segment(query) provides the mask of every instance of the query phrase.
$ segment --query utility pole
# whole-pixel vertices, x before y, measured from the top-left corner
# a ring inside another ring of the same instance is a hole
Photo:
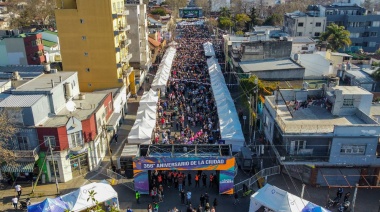
[[[357,195],[358,188],[358,184],[356,184],[355,188],[352,202],[352,206],[351,211],[354,212],[356,199]]]
[[[53,156],[53,152],[52,150],[53,148],[51,146],[51,142],[49,138],[48,140],[49,146],[51,157],[51,159],[53,167],[54,174],[56,186],[57,192],[58,195],[59,193],[59,188],[57,176],[56,171],[55,164]]]
[[[256,76],[254,83],[255,81],[255,92],[254,90],[255,94],[255,113],[254,126],[253,139],[252,139],[254,143],[256,149],[256,134],[257,126],[256,128],[257,123],[258,109],[257,111],[258,103],[258,77]]]
[[[252,124],[253,120],[252,119],[252,114],[253,100],[252,95],[250,92],[249,100],[250,104],[249,109],[249,140],[251,146],[252,143]]]
[[[303,198],[304,194],[305,184],[303,182],[302,187],[301,196],[299,197]]]

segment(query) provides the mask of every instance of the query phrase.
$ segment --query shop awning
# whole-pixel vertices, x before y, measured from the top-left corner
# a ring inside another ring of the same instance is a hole
[[[2,172],[9,172],[14,173],[19,172],[33,172],[35,162],[19,162],[15,164],[4,164],[1,168]]]
[[[113,113],[110,118],[107,124],[107,126],[111,126],[114,127],[118,124],[120,119],[121,119],[121,113]]]

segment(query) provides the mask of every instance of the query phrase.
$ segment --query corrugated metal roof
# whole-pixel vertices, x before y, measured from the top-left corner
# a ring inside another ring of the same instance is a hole
[[[347,73],[352,75],[355,76],[355,81],[356,79],[359,83],[364,84],[368,84],[375,83],[375,81],[367,74],[361,71],[357,70],[355,72],[355,70],[353,71],[347,71]]]
[[[31,80],[17,88],[13,90],[14,93],[22,91],[50,91],[54,88],[52,88],[51,80],[55,81],[54,82],[54,87],[63,84],[65,80],[72,76],[76,74],[76,72],[64,72],[60,71],[56,73],[44,74],[38,77]],[[60,77],[62,77],[62,81],[61,82]]]
[[[0,103],[0,107],[29,107],[33,105],[40,99],[45,96],[43,95],[10,95],[2,101]]]

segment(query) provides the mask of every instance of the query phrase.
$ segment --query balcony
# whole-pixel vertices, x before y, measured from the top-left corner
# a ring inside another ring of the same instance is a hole
[[[129,68],[123,71],[123,75],[124,77],[128,77],[132,72],[133,71],[133,67],[129,67]]]
[[[130,53],[128,54],[120,60],[122,61],[120,62],[127,63],[128,63],[132,57],[132,54]]]
[[[15,156],[15,160],[18,162],[34,162],[38,160],[39,158],[38,154],[40,149],[39,150],[39,146],[38,146],[32,150],[13,150],[13,152]]]

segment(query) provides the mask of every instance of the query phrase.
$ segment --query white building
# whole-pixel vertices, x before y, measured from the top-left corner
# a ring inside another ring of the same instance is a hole
[[[326,23],[326,17],[320,17],[308,12],[309,13],[305,13],[298,11],[297,11],[290,13],[286,13],[284,16],[284,31],[293,37],[300,36],[318,37],[325,31]]]
[[[211,12],[219,12],[220,10],[220,8],[225,7],[230,8],[231,6],[231,1],[229,0],[214,0],[210,1],[211,3]]]
[[[316,43],[312,38],[308,37],[289,37],[288,40],[291,41],[292,41],[292,54],[314,53],[316,50],[316,46],[315,48]]]

